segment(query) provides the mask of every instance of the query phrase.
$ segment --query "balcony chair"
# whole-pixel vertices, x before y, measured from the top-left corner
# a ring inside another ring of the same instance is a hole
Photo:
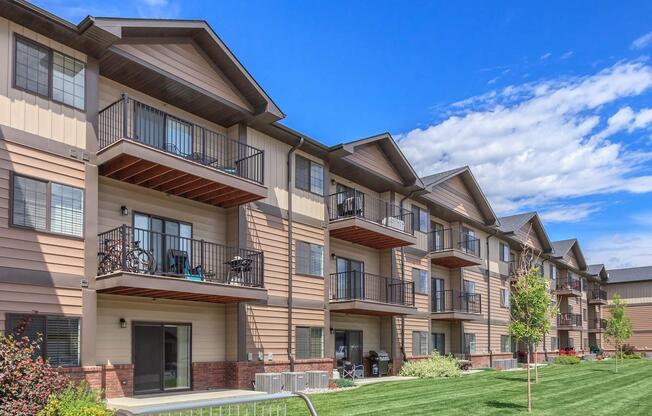
[[[191,268],[187,252],[183,250],[169,249],[167,251],[167,272],[163,274],[175,276],[184,276],[187,280],[196,281],[204,281],[204,273],[201,265]]]
[[[349,361],[343,361],[342,376],[344,378],[349,378],[353,380],[364,377],[364,366],[361,364],[354,364]]]

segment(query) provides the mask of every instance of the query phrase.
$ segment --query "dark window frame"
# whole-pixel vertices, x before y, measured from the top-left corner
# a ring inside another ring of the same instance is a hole
[[[294,185],[296,188],[310,193],[324,198],[326,184],[325,183],[325,172],[324,165],[307,158],[300,155],[295,155],[295,176]],[[322,186],[321,193],[316,192],[310,188],[312,188],[312,168],[313,164],[321,167],[322,173]],[[298,165],[297,161],[300,159],[308,163],[308,173],[307,188],[298,184],[298,176]]]
[[[48,318],[59,318],[76,320],[78,329],[77,340],[77,359],[76,363],[68,365],[55,365],[62,367],[79,367],[81,364],[81,337],[82,318],[81,316],[77,316],[50,314],[22,313],[14,313],[8,312],[5,317],[6,327],[4,332],[13,332],[14,328],[9,328],[8,322],[27,318],[32,319],[36,317],[43,318],[44,322],[43,327],[42,339],[39,350],[38,355],[49,361],[51,359],[48,355],[48,326],[47,324]],[[36,341],[31,339],[30,339],[30,341]]]
[[[501,288],[500,291],[500,306],[503,308],[510,308],[510,302],[511,302],[510,298],[511,294],[509,289],[507,288]],[[507,293],[506,297],[502,295],[504,294],[502,293]]]
[[[325,255],[324,246],[319,244],[312,243],[302,240],[295,240],[294,255],[295,270],[294,270],[296,274],[320,278],[324,278],[325,264]],[[312,246],[316,246],[321,247],[321,274],[316,274],[311,272],[312,258]],[[299,270],[299,261],[298,250],[299,244],[306,244],[308,247],[308,271]]]
[[[500,245],[500,261],[507,263],[509,262],[511,257],[511,253],[509,245],[505,243],[501,242]]]
[[[299,326],[295,326],[295,343],[296,359],[315,359],[324,358],[325,352],[325,346],[324,327]],[[303,329],[308,331],[307,333],[308,337],[307,341],[308,349],[308,356],[300,356],[298,347],[299,341],[299,329]],[[321,345],[319,354],[315,355],[312,349],[313,343],[313,330],[321,330]]]
[[[420,231],[418,232],[428,233],[429,223],[430,223],[429,212],[428,210],[416,205],[412,205],[411,210],[413,215],[414,231]],[[425,215],[424,224],[421,224],[421,215],[423,212]],[[421,225],[425,225],[425,229],[422,229]]]
[[[415,293],[425,295],[429,295],[429,280],[430,280],[428,271],[423,269],[416,268],[412,268],[412,274],[414,282],[414,289]],[[425,288],[421,286],[422,280],[422,273],[425,273]],[[415,281],[415,271],[418,275],[418,279]]]
[[[412,356],[424,356],[429,355],[430,345],[430,333],[427,331],[412,331]],[[423,353],[422,346],[423,346],[422,342],[425,337],[426,344],[425,349],[425,353]],[[418,336],[418,343],[415,347],[415,340]],[[418,347],[418,352],[417,350]]]
[[[58,182],[27,175],[10,172],[9,197],[9,225],[14,228],[35,231],[73,239],[84,240],[86,234],[85,230],[86,220],[86,198],[85,189],[78,187],[65,184]],[[46,183],[46,228],[44,229],[17,224],[14,221],[15,184],[15,177],[20,177],[40,182]],[[52,188],[52,184],[60,185],[80,190],[82,194],[82,235],[77,235],[51,231]]]
[[[87,105],[87,95],[86,91],[87,81],[87,63],[60,51],[56,51],[50,47],[34,40],[14,32],[13,52],[12,63],[12,88],[30,94],[43,98],[80,112],[86,113]],[[19,86],[16,83],[17,48],[18,41],[30,44],[35,48],[45,49],[48,53],[48,94],[44,95]],[[84,108],[81,109],[55,99],[53,95],[53,85],[54,61],[53,56],[55,52],[63,56],[71,59],[82,64],[84,68]]]

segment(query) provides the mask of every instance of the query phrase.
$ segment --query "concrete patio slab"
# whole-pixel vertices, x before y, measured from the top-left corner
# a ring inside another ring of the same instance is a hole
[[[137,411],[146,406],[182,403],[190,403],[208,400],[215,400],[263,394],[267,393],[248,390],[233,390],[225,389],[223,390],[217,390],[197,392],[169,393],[131,397],[115,398],[107,400],[107,405],[110,409],[115,410]]]

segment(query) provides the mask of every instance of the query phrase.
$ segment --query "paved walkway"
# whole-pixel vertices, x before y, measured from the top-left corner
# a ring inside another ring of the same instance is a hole
[[[365,385],[381,383],[390,382],[401,381],[414,380],[418,378],[416,377],[392,376],[388,376],[386,377],[372,377],[360,379],[355,379],[355,385]]]
[[[185,403],[190,403],[198,401],[222,399],[252,395],[266,394],[249,390],[228,390],[218,390],[198,392],[170,393],[117,398],[107,400],[107,406],[113,410],[122,410],[135,411],[145,406],[159,405],[184,402]]]

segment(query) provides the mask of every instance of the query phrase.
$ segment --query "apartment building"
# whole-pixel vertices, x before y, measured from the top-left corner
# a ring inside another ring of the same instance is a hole
[[[389,133],[329,146],[278,123],[285,115],[205,21],[87,18],[76,26],[22,0],[0,3],[0,54],[6,58],[0,74],[0,328],[10,334],[24,321],[28,335],[43,334],[42,354],[71,377],[104,389],[108,397],[217,388],[249,388],[256,372],[340,368],[348,361],[368,375],[370,352],[387,352],[395,374],[404,361],[427,357],[432,350],[462,355],[477,367],[491,366],[494,359],[512,357],[519,349],[508,336],[510,284],[515,260],[530,246],[545,275],[551,278],[563,314],[541,351],[552,354],[562,346],[586,347],[600,340],[587,322],[599,315],[599,304],[590,305],[589,287],[599,288],[605,271],[588,269],[577,240],[550,242],[537,213],[498,219],[468,166],[420,179]]]
[[[634,346],[639,352],[646,352],[652,350],[652,322],[650,318],[652,305],[652,266],[618,269],[610,269],[607,283],[604,289],[610,304],[614,295],[618,294],[626,304],[626,313],[631,319],[633,330],[633,336],[625,342]],[[609,305],[606,305],[603,318],[609,318]],[[610,350],[615,349],[612,344],[605,342],[605,349]]]

